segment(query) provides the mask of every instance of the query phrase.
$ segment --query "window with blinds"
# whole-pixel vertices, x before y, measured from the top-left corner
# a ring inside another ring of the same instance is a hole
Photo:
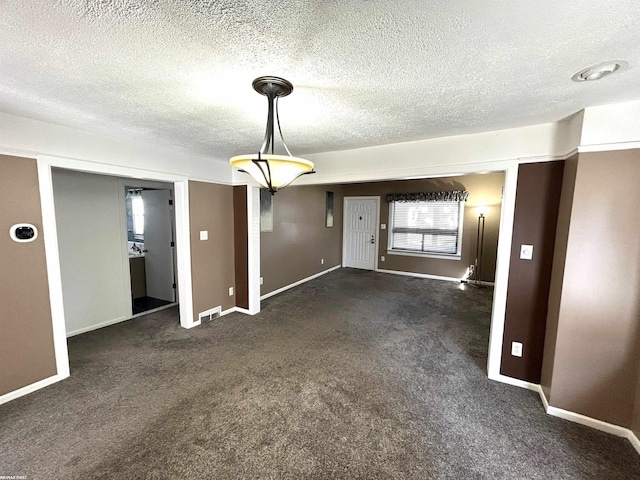
[[[415,201],[413,202],[395,202],[390,204],[390,250],[395,251],[442,255],[460,255],[463,202],[453,201],[448,202],[434,201]]]

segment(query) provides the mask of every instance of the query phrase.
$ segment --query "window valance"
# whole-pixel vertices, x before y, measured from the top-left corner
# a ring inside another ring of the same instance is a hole
[[[469,193],[468,191],[442,191],[438,192],[427,192],[405,193],[393,193],[387,195],[387,202],[405,202],[426,201],[443,202],[458,201],[458,202],[467,200]]]

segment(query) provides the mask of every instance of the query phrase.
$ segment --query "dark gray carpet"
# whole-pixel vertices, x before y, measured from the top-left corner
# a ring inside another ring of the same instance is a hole
[[[259,316],[232,314],[189,331],[179,328],[175,308],[69,339],[72,377],[65,381],[0,407],[0,475],[25,475],[30,479],[156,478],[177,479],[274,478],[555,479],[638,479],[640,458],[627,440],[546,415],[536,393],[486,380],[485,371],[492,289],[461,291],[457,284],[343,269],[266,300]]]

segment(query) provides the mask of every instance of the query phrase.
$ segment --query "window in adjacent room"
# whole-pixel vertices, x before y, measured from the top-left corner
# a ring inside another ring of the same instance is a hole
[[[390,212],[389,244],[388,253],[393,254],[420,255],[456,259],[460,259],[464,201],[413,201],[393,202],[389,204]]]

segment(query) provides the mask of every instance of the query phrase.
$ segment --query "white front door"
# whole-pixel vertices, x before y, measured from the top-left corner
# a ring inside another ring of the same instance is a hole
[[[377,251],[379,197],[344,197],[344,230],[343,253],[343,266],[370,270],[374,270]]]
[[[146,282],[147,296],[171,302],[175,302],[174,277],[172,221],[173,210],[170,204],[171,197],[169,190],[143,190],[142,194],[144,205],[144,239]]]

